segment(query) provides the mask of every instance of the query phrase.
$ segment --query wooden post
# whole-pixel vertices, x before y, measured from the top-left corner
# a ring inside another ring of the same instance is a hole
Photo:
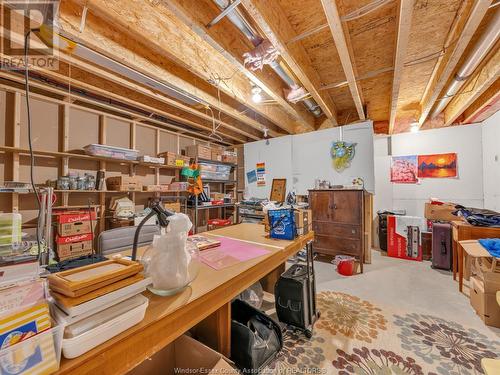
[[[99,233],[105,230],[105,214],[106,206],[105,208],[106,200],[106,194],[102,192],[99,195],[99,202],[100,208],[99,217],[100,215],[99,224]],[[107,117],[104,115],[99,115],[99,144],[106,144]],[[99,161],[99,169],[105,172],[106,170],[106,161]]]
[[[155,147],[155,155],[153,156],[157,156],[161,151],[160,150],[160,140],[161,134],[160,129],[156,129],[155,138],[156,142]],[[155,184],[158,185],[160,184],[160,170],[159,168],[155,168]]]
[[[19,92],[12,93],[7,91],[6,98],[6,107],[7,115],[6,128],[7,132],[6,137],[6,141],[10,146],[20,148],[20,141],[21,125],[20,121],[21,113],[21,102],[22,98]],[[12,152],[10,157],[5,159],[8,164],[11,164],[5,166],[5,179],[12,181],[19,181],[19,175],[20,157],[19,152]],[[11,198],[11,208],[12,212],[19,212],[19,193],[12,193]]]
[[[208,346],[222,354],[228,358],[230,357],[231,343],[231,303],[227,303],[206,318],[193,329],[195,337]]]
[[[59,151],[63,152],[67,152],[69,148],[69,119],[70,103],[66,104],[59,105]],[[59,172],[59,176],[67,176],[69,172],[69,157],[62,157],[60,161]],[[62,192],[62,206],[68,206],[69,198],[69,193]]]

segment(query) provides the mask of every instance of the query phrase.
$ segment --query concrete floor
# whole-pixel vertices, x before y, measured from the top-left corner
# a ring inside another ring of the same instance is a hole
[[[419,262],[398,259],[385,256],[378,251],[372,251],[372,264],[365,266],[363,274],[348,277],[340,276],[333,265],[321,262],[315,262],[315,268],[317,283],[317,291],[329,290],[350,294],[395,311],[424,313],[457,322],[486,334],[490,332],[500,338],[500,329],[486,326],[473,310],[466,295],[459,293],[457,281],[453,281],[451,272],[434,270],[429,261]],[[468,293],[467,288],[463,289]]]

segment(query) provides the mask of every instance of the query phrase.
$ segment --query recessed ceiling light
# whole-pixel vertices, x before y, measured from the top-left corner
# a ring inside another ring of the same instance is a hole
[[[251,90],[252,96],[252,101],[256,103],[260,103],[262,100],[262,96],[261,94],[262,90],[261,88],[257,86],[253,86]]]

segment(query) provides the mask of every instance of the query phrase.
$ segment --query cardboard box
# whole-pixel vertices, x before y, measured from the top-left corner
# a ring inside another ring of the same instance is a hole
[[[391,215],[387,215],[387,234],[388,244],[387,255],[393,257],[410,260],[422,261],[422,245],[420,239],[420,235],[414,237],[417,242],[416,247],[416,252],[410,251],[413,248],[408,246],[408,227],[419,229],[420,233],[426,231],[427,226],[425,218],[409,216]]]
[[[222,155],[222,161],[228,163],[237,164],[238,161],[237,152],[231,151],[224,151]]]
[[[172,202],[170,203],[163,203],[164,208],[175,212],[181,212],[181,204],[178,202]]]
[[[64,223],[58,223],[58,234],[64,237],[77,235],[82,234],[92,233],[92,227],[90,221],[76,221],[78,222]]]
[[[144,185],[143,187],[143,191],[150,192],[161,192],[162,186],[160,185]]]
[[[461,220],[461,218],[452,214],[452,212],[456,210],[454,205],[450,204],[436,205],[429,203],[425,203],[425,212],[424,217],[430,220],[443,221],[454,221]]]
[[[179,338],[130,371],[127,375],[153,375],[176,374],[204,374],[208,375],[213,374],[225,375],[238,374],[238,371],[232,367],[227,359],[217,352],[190,337],[184,335]]]
[[[143,187],[142,178],[135,176],[129,176],[124,175],[111,177],[106,178],[107,189],[113,191],[142,191]]]
[[[312,211],[309,209],[300,209],[296,211],[294,211],[295,215],[295,221],[297,228],[305,228],[309,227],[312,222]]]
[[[186,156],[180,155],[173,152],[165,152],[158,154],[159,157],[163,157],[165,160],[165,164],[169,166],[182,167],[189,165],[190,158]]]
[[[224,200],[225,196],[225,194],[224,193],[212,192],[210,194],[210,199],[213,200],[217,201]]]
[[[495,293],[500,290],[500,271],[497,267],[493,267],[493,262],[491,258],[474,258],[472,264],[471,269],[471,273],[475,278],[480,280],[483,282],[485,293]]]
[[[94,222],[96,219],[96,213],[95,209],[90,212],[81,210],[79,211],[67,211],[54,213],[57,215],[57,223],[72,223],[74,222],[89,221],[91,218]]]
[[[212,150],[210,147],[202,145],[188,145],[186,149],[186,155],[192,157],[196,157],[198,158],[211,160],[212,156]]]
[[[486,293],[483,282],[476,277],[470,277],[470,302],[475,311],[479,315],[486,325],[496,327],[500,327],[500,307],[497,302],[495,293]]]
[[[211,158],[212,160],[222,162],[223,156],[223,151],[222,151],[218,149],[213,149],[212,147],[211,154]]]
[[[86,241],[90,241],[93,239],[93,235],[90,233],[86,233],[88,234],[80,234],[71,236],[63,237],[56,235],[56,243],[59,244],[66,244],[79,242]]]
[[[93,246],[92,244],[92,240],[81,241],[81,242],[61,244],[57,244],[57,253],[59,261],[61,261],[86,255],[92,254],[92,250]]]

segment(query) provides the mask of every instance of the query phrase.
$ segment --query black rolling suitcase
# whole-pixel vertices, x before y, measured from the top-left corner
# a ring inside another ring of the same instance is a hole
[[[308,338],[312,337],[314,323],[319,317],[319,313],[316,308],[316,296],[315,279],[312,246],[312,241],[306,245],[306,264],[294,264],[285,272],[280,277],[275,286],[275,292],[276,310],[279,321],[286,324],[302,329]]]
[[[433,223],[432,246],[432,268],[447,270],[451,270],[452,266],[452,229],[451,224],[447,223]]]

